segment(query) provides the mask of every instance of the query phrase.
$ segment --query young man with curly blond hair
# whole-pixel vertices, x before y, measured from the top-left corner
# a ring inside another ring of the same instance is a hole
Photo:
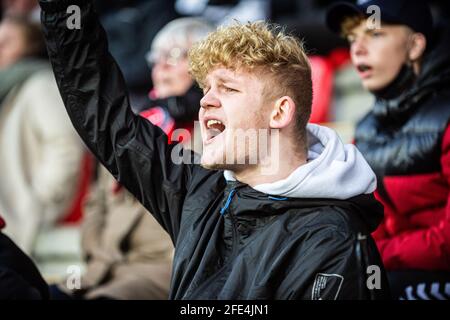
[[[178,149],[184,161],[174,156],[177,145],[169,145],[163,131],[131,113],[125,86],[119,69],[107,49],[106,38],[93,10],[91,0],[41,1],[42,17],[50,56],[66,107],[76,129],[89,147],[118,180],[132,192],[156,218],[171,237],[176,247],[170,297],[174,299],[365,299],[385,297],[387,292],[383,266],[370,234],[382,219],[382,209],[372,196],[376,183],[375,176],[355,147],[343,144],[332,130],[314,125],[307,125],[311,107],[312,91],[310,67],[301,43],[278,28],[264,23],[237,24],[219,29],[194,46],[189,55],[191,73],[204,91],[199,117],[203,141],[203,151],[200,165],[194,163],[196,158],[190,151]],[[81,6],[81,30],[66,29],[68,3]]]

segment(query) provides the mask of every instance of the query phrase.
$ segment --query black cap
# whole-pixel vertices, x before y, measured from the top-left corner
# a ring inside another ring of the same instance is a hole
[[[380,21],[388,23],[406,25],[416,32],[423,33],[427,39],[431,39],[433,26],[433,21],[430,7],[425,0],[374,0],[358,0],[356,5],[348,2],[340,2],[330,7],[327,13],[326,20],[327,26],[333,31],[337,33],[341,33],[341,24],[346,17],[361,14],[369,17],[375,12],[369,7],[374,6],[378,6],[380,10]]]

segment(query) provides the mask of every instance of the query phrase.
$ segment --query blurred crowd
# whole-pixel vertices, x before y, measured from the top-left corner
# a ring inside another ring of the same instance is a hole
[[[314,94],[311,121],[335,128],[345,142],[354,142],[360,149],[379,178],[378,197],[385,207],[385,220],[374,235],[390,278],[393,297],[397,299],[444,298],[450,297],[450,148],[450,61],[448,57],[449,1],[428,1],[432,9],[434,31],[415,30],[415,23],[404,22],[410,29],[423,33],[425,38],[413,42],[419,49],[406,52],[402,61],[390,61],[389,51],[382,57],[371,58],[369,41],[365,37],[376,37],[361,29],[361,14],[356,12],[354,21],[337,21],[328,9],[338,1],[310,0],[94,0],[108,37],[110,50],[120,66],[129,89],[133,111],[160,127],[170,136],[177,129],[182,128],[193,134],[202,92],[188,73],[188,52],[190,47],[218,26],[239,21],[268,20],[280,24],[303,40],[310,56]],[[40,9],[37,0],[2,0],[0,28],[0,196],[1,236],[7,235],[15,244],[5,238],[0,241],[0,275],[7,266],[8,255],[17,254],[27,262],[20,263],[27,278],[19,280],[25,284],[10,287],[17,296],[48,298],[39,270],[50,285],[50,294],[57,299],[166,299],[169,288],[173,243],[156,221],[89,153],[76,133],[65,111],[47,56],[39,21]],[[83,267],[80,286],[68,288],[66,268],[74,263]],[[51,261],[68,255],[67,250],[75,245],[74,261],[68,261],[59,269],[44,269]],[[378,64],[385,66],[386,79],[374,84],[364,78]],[[191,142],[197,135],[192,134],[182,142]],[[38,290],[27,292],[27,283]],[[0,282],[0,298],[6,294]]]

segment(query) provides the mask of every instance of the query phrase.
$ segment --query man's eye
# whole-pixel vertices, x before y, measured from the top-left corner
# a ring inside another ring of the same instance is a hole
[[[384,34],[381,32],[374,31],[373,33],[372,31],[372,36],[375,37],[380,37]]]
[[[227,92],[237,92],[237,90],[236,89],[224,86],[224,90]]]

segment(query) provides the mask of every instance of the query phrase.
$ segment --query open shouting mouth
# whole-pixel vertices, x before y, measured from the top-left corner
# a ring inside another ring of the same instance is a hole
[[[221,121],[217,119],[211,118],[209,118],[204,120],[205,131],[205,135],[204,144],[206,145],[211,143],[220,135],[224,132],[226,128],[225,124]]]
[[[359,76],[363,79],[365,79],[371,76],[373,71],[372,72],[373,68],[372,67],[366,64],[359,64],[356,66]]]

